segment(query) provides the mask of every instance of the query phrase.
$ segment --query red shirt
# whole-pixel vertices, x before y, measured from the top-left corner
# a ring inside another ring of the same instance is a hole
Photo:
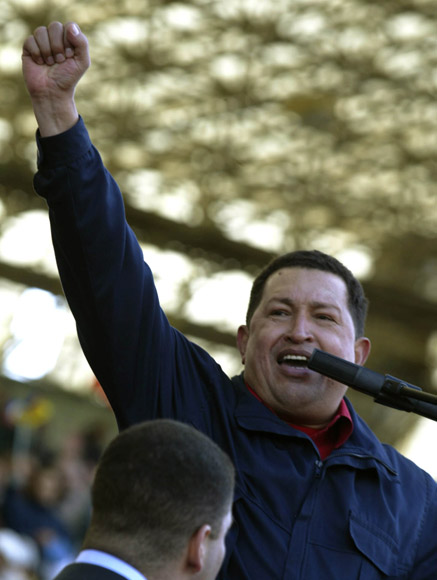
[[[353,422],[348,408],[343,398],[336,414],[327,426],[318,429],[289,423],[290,426],[303,432],[309,436],[317,447],[322,460],[328,457],[333,450],[339,448],[349,438],[353,431]],[[274,412],[258,395],[246,382],[247,389],[261,402]]]

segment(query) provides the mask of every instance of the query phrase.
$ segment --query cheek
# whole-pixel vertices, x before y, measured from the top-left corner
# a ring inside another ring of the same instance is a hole
[[[276,342],[284,335],[283,329],[278,325],[264,325],[255,329],[255,331],[251,334],[251,338],[252,346],[253,350],[262,350],[272,346]]]
[[[222,542],[221,548],[217,556],[216,569],[217,573],[219,571],[222,564],[224,560],[226,552],[226,550],[224,542]]]
[[[284,330],[278,325],[254,324],[248,338],[244,355],[244,360],[247,370],[247,363],[249,360],[249,366],[256,367],[264,366],[269,363],[271,355],[275,348],[275,345],[279,342],[284,335]]]
[[[269,342],[266,337],[261,334],[256,336],[252,337],[247,346],[246,355],[246,359],[250,359],[252,365],[259,366],[265,358],[266,359],[270,350]]]
[[[340,339],[334,342],[331,347],[331,352],[344,359],[355,363],[355,356],[354,341],[345,341]]]

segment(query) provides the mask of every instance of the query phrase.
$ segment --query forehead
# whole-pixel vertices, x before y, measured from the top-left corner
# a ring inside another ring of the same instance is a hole
[[[321,270],[302,268],[283,268],[273,273],[268,279],[265,285],[262,301],[265,302],[275,299],[287,299],[293,301],[313,302],[331,304],[340,307],[347,307],[348,302],[347,289],[344,280],[335,274]]]

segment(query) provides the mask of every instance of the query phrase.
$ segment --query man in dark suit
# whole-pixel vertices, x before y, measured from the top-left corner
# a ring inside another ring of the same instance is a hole
[[[224,540],[232,520],[231,509],[234,486],[234,468],[228,456],[206,436],[189,426],[172,420],[159,419],[141,423],[122,431],[108,446],[102,456],[97,468],[92,488],[92,516],[82,549],[76,561],[62,570],[55,580],[214,580],[225,556]]]

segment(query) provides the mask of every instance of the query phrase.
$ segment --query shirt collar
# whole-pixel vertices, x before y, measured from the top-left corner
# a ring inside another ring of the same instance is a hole
[[[129,564],[110,554],[99,550],[87,549],[80,552],[75,561],[77,563],[84,563],[96,565],[110,570],[124,577],[128,580],[147,580],[145,576]]]
[[[338,448],[348,440],[353,431],[353,422],[351,414],[344,399],[342,399],[336,414],[326,426],[320,429],[311,428],[298,425],[291,423],[287,423],[292,427],[308,435],[312,440],[318,449],[322,459],[325,459],[333,450]],[[248,390],[254,396],[273,412],[274,412],[247,383],[245,383]]]

